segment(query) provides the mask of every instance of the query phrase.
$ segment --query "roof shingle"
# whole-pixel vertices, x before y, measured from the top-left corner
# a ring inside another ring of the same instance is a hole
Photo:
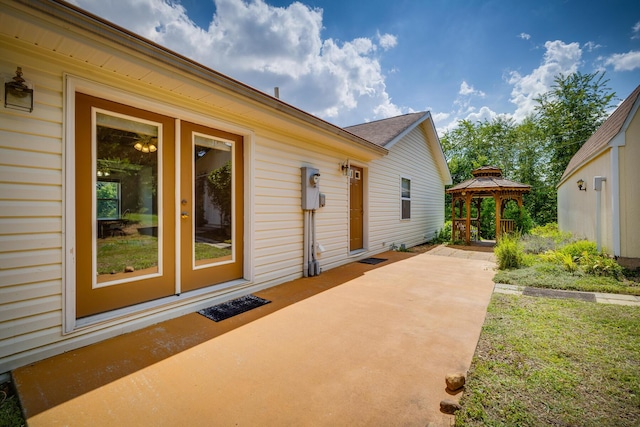
[[[375,121],[347,127],[343,128],[348,132],[382,147],[384,147],[409,128],[425,116],[428,112],[417,112]]]
[[[636,101],[640,95],[640,84],[622,103],[583,145],[570,160],[561,178],[561,182],[568,176],[585,162],[607,147],[607,146],[615,136],[619,134]]]

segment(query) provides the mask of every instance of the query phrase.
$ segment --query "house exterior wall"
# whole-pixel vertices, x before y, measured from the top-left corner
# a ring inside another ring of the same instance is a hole
[[[444,184],[435,169],[432,153],[419,129],[395,146],[387,158],[368,149],[353,146],[284,114],[270,112],[250,100],[241,98],[178,72],[162,72],[167,66],[112,45],[99,43],[60,28],[51,17],[38,21],[21,12],[11,16],[0,10],[0,74],[10,79],[20,65],[28,82],[35,86],[35,107],[32,114],[0,108],[0,373],[31,362],[203,308],[231,298],[302,277],[303,215],[301,208],[301,166],[310,166],[321,170],[320,191],[326,195],[326,206],[316,212],[317,239],[324,249],[318,256],[323,271],[388,249],[390,243],[405,243],[408,247],[428,240],[443,223]],[[137,107],[212,126],[245,136],[245,283],[177,300],[173,303],[147,309],[77,329],[68,329],[69,306],[73,304],[73,290],[69,285],[73,271],[73,227],[67,218],[74,209],[67,155],[72,148],[68,136],[73,129],[68,80],[87,82],[93,94],[120,102],[135,101]],[[368,248],[356,255],[348,253],[348,203],[349,181],[339,166],[347,158],[367,168]],[[412,178],[412,220],[400,222],[400,175]],[[17,39],[13,34],[26,34],[34,40]]]
[[[611,171],[610,148],[584,165],[569,176],[565,180],[558,188],[558,225],[561,230],[571,232],[575,235],[597,242],[596,229],[596,193],[593,186],[595,176],[607,177],[609,181],[603,183],[601,194],[601,243],[603,248],[612,253],[613,244],[612,229],[612,209],[613,197],[611,185]],[[580,191],[576,184],[579,179],[585,180],[587,191]]]
[[[629,125],[625,133],[625,145],[619,147],[620,200],[620,247],[621,251],[620,256],[626,258],[640,258],[640,228],[638,228],[638,221],[640,218],[640,192],[636,184],[640,181],[640,169],[637,164],[640,159],[640,114],[636,112]]]
[[[433,148],[438,142],[429,140],[427,134],[422,127],[418,126],[392,147],[388,155],[383,158],[372,161],[369,168],[370,184],[369,215],[370,249],[389,248],[393,243],[397,246],[404,244],[409,247],[431,240],[435,237],[435,233],[443,227],[444,219],[444,181],[438,170],[434,160],[436,155]],[[409,178],[411,182],[411,220],[401,220],[400,199],[401,178]]]
[[[0,258],[0,373],[17,366],[144,325],[119,322],[117,327],[67,334],[63,332],[65,280],[64,237],[65,209],[70,209],[63,185],[65,173],[64,159],[65,143],[64,136],[65,114],[64,74],[69,72],[82,78],[86,76],[99,83],[111,84],[99,70],[74,68],[51,60],[44,51],[42,57],[34,52],[24,55],[12,48],[13,41],[0,37],[0,68],[5,75],[10,75],[20,63],[29,82],[35,82],[35,107],[32,114],[4,109],[0,111]],[[253,165],[250,209],[245,212],[253,218],[253,232],[246,237],[252,242],[248,275],[254,289],[265,288],[302,276],[302,217],[300,187],[300,166],[318,167],[322,174],[321,190],[327,195],[327,207],[317,211],[317,234],[326,251],[319,256],[322,268],[327,269],[348,262],[346,237],[348,183],[339,170],[339,162],[350,154],[332,151],[274,131],[259,124],[247,124],[243,118],[237,118],[238,126],[249,128],[253,149],[249,161]],[[177,100],[170,108],[180,108],[180,99],[152,87],[133,95],[164,103],[167,98]],[[157,312],[149,322],[154,323],[162,319],[163,314]],[[171,316],[182,313],[174,310]],[[194,312],[197,307],[187,309]]]

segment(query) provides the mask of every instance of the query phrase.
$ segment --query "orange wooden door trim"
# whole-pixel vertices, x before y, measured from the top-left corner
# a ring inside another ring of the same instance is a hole
[[[175,188],[175,120],[169,117],[83,94],[76,93],[75,128],[75,160],[76,176],[75,180],[76,244],[76,317],[79,318],[137,304],[175,294]],[[113,112],[162,124],[162,143],[158,148],[162,153],[162,220],[158,225],[161,229],[162,249],[162,264],[158,266],[163,275],[154,277],[135,279],[135,275],[131,276],[133,281],[93,288],[93,275],[98,273],[93,271],[93,231],[97,221],[93,218],[92,209],[94,192],[92,186],[93,181],[92,152],[93,148],[92,131],[92,107],[98,108]]]
[[[180,162],[181,184],[180,193],[181,203],[180,210],[188,212],[189,216],[180,220],[180,228],[181,232],[180,241],[181,289],[182,292],[201,288],[238,279],[243,277],[244,204],[243,141],[242,136],[192,123],[182,121],[181,126],[181,157]],[[235,254],[235,262],[194,268],[193,240],[194,232],[193,228],[194,198],[193,178],[194,174],[193,137],[193,132],[233,142],[234,147],[233,170],[235,185],[235,199],[234,210],[235,234],[232,240],[233,250]]]
[[[350,179],[350,202],[349,206],[350,218],[349,224],[350,230],[349,250],[352,251],[364,248],[363,247],[364,203],[364,169],[359,167],[351,166],[354,175]]]

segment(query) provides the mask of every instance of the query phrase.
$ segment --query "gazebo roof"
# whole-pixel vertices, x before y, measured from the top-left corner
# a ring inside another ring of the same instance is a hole
[[[490,166],[484,166],[472,171],[473,178],[456,185],[446,190],[447,193],[457,193],[469,190],[471,192],[475,194],[490,193],[497,191],[510,192],[514,191],[517,192],[528,193],[532,189],[530,185],[520,183],[503,178],[501,169]]]

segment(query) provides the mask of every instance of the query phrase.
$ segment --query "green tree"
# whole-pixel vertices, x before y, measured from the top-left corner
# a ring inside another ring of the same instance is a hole
[[[555,79],[551,90],[536,99],[537,107],[538,121],[544,135],[546,149],[549,161],[549,182],[555,186],[559,181],[570,160],[586,141],[597,129],[606,118],[610,107],[615,95],[607,85],[609,81],[603,71],[586,74],[578,72],[567,75],[560,74]]]
[[[216,169],[212,170],[208,176],[208,187],[211,200],[214,205],[220,210],[222,220],[225,226],[229,226],[231,224],[232,202],[232,193],[231,189],[232,179],[232,173],[231,162],[227,161],[224,165]]]
[[[608,89],[604,73],[582,74],[578,72],[565,76],[561,74],[555,78],[551,90],[537,98],[536,113],[517,124],[511,119],[500,117],[475,123],[465,120],[459,121],[457,127],[447,132],[441,140],[454,185],[470,178],[472,169],[487,165],[501,168],[505,178],[531,185],[531,192],[524,197],[525,212],[518,216],[523,225],[543,225],[557,220],[557,205],[556,186],[570,159],[604,121],[615,94]],[[484,200],[482,207],[483,217],[481,228],[484,237],[493,230],[490,200]],[[446,219],[451,217],[451,199],[447,196],[445,206]]]

